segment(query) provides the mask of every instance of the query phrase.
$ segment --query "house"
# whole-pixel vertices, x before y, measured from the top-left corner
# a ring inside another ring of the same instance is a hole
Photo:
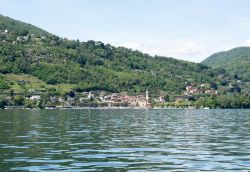
[[[122,102],[122,100],[121,95],[120,97],[117,93],[113,93],[111,96],[111,101],[116,102]]]
[[[85,97],[87,97],[89,93],[90,92],[82,92],[82,95]]]
[[[29,40],[29,36],[21,36],[23,37],[19,36],[17,38],[17,42],[25,42]]]
[[[130,100],[129,102],[129,106],[132,107],[136,107],[137,105],[137,104],[136,100]]]
[[[99,96],[99,100],[102,101],[104,101],[104,97],[103,96]]]
[[[203,92],[203,91],[193,87],[194,86],[187,86],[186,88],[186,92],[184,93],[185,95],[194,94],[202,94]]]
[[[188,93],[194,88],[191,86],[187,86],[186,89],[187,93]]]
[[[18,42],[22,42],[23,41],[22,37],[19,37],[18,35],[17,40]]]
[[[209,95],[217,94],[217,91],[213,90],[205,90],[205,94],[211,94]]]
[[[39,95],[33,95],[28,99],[31,100],[40,100],[41,98],[41,96]]]
[[[142,108],[146,108],[147,107],[147,103],[146,99],[141,99],[137,100],[137,106]]]
[[[58,100],[56,96],[50,96],[50,102],[54,103],[58,101],[56,100]]]
[[[5,96],[5,100],[9,101],[13,98],[11,96],[7,96],[6,98]]]
[[[164,103],[165,101],[163,97],[161,96],[157,99],[155,100],[160,103]]]
[[[67,96],[67,102],[71,104],[72,104],[76,101],[75,100],[73,97]]]
[[[99,95],[99,96],[103,97],[108,94],[104,91],[101,91]]]
[[[89,99],[85,97],[80,97],[79,100],[80,102],[84,102]]]
[[[22,85],[26,84],[27,81],[23,80],[20,80],[16,82],[20,85]]]
[[[64,103],[65,102],[65,98],[61,97],[59,97],[58,101],[62,103]]]
[[[188,97],[186,96],[176,96],[175,99],[175,103],[179,103],[180,102],[188,99]]]
[[[94,98],[95,97],[94,94],[91,93],[91,91],[89,92],[87,98],[88,96],[88,99]]]
[[[31,38],[35,38],[35,34],[32,33],[31,36]]]
[[[30,40],[29,39],[29,36],[23,36],[23,40],[26,41]]]
[[[124,101],[128,101],[127,102],[130,107],[136,107],[147,108],[149,104],[147,100],[144,96],[140,95],[141,96],[126,96],[124,100]]]

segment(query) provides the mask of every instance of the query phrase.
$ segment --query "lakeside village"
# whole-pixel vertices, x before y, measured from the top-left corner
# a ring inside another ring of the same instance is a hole
[[[112,93],[104,91],[93,91],[78,93],[80,92],[71,91],[66,94],[50,94],[48,90],[25,90],[25,93],[15,92],[12,90],[5,89],[4,92],[0,92],[0,108],[10,109],[17,108],[34,108],[49,109],[60,108],[64,109],[71,108],[199,108],[214,107],[218,106],[213,101],[213,99],[208,99],[208,97],[218,97],[224,95],[233,95],[234,98],[234,94],[241,93],[241,85],[245,84],[250,86],[250,83],[243,83],[239,80],[235,81],[237,83],[233,84],[229,80],[224,83],[221,83],[219,87],[215,82],[209,83],[205,83],[200,85],[192,84],[187,85],[185,90],[179,95],[169,95],[164,93],[157,96],[149,90],[145,90],[145,93],[138,95],[129,95],[126,93]],[[11,43],[14,45],[32,40],[32,41],[41,42],[47,39],[46,37],[39,37],[34,34],[21,36],[19,34],[14,40],[13,38],[14,32],[7,30],[0,30],[0,44],[4,44],[10,41],[14,41]],[[232,107],[232,105],[237,104],[237,107],[242,106],[237,102],[230,102],[230,100],[224,99],[220,102],[219,101],[220,106],[225,108]],[[246,101],[242,103],[244,107],[250,108],[250,95],[247,93],[247,97],[243,97]],[[24,85],[29,81],[21,80],[17,81],[17,83],[22,86]],[[40,59],[45,58],[44,56],[35,58]],[[207,101],[203,101],[202,97]],[[53,40],[51,44],[55,43]],[[9,90],[9,93],[5,92]]]
[[[27,96],[15,94],[11,91],[10,95],[5,96],[4,100],[5,104],[1,106],[1,108],[10,109],[31,109],[35,108],[48,109],[70,109],[99,108],[136,108],[140,109],[157,108],[194,108],[190,102],[190,98],[192,98],[192,95],[204,94],[209,95],[215,95],[218,93],[216,90],[210,89],[206,90],[202,89],[198,89],[192,86],[187,86],[185,91],[183,95],[178,95],[170,98],[169,96],[149,96],[149,92],[147,89],[144,94],[131,96],[124,93],[111,93],[104,91],[93,91],[78,93],[71,91],[67,94],[63,96],[59,95],[47,95],[43,93],[38,93],[38,92],[30,94]]]

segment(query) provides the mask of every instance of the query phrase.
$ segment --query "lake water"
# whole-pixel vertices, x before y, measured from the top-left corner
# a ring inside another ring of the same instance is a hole
[[[250,110],[134,110],[122,109],[124,110],[0,110],[0,171],[102,171],[250,171]]]

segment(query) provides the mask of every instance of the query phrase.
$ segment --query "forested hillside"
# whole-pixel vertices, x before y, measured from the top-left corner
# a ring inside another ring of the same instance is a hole
[[[153,57],[138,51],[133,51],[129,49],[121,47],[115,47],[109,44],[105,44],[101,42],[95,41],[80,42],[79,40],[70,40],[56,36],[36,27],[4,16],[0,16],[0,72],[2,75],[0,79],[0,89],[10,89],[12,83],[5,78],[5,74],[27,74],[36,77],[49,85],[66,84],[73,84],[76,91],[103,90],[114,92],[122,92],[137,93],[144,92],[147,88],[152,92],[156,93],[161,90],[170,93],[181,93],[189,83],[201,83],[215,81],[219,80],[216,76],[224,72],[223,70],[212,70],[204,65],[163,57],[155,56]]]
[[[250,81],[250,47],[238,47],[240,48],[235,48],[231,50],[217,53],[209,57],[202,62],[202,64],[209,66],[213,68],[221,68],[225,69],[233,76],[237,79],[242,79],[245,81]]]

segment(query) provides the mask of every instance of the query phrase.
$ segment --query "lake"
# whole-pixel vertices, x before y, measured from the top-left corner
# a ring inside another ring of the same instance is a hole
[[[89,110],[85,110],[0,110],[0,171],[95,171],[250,171],[250,110],[146,110],[119,109]]]

